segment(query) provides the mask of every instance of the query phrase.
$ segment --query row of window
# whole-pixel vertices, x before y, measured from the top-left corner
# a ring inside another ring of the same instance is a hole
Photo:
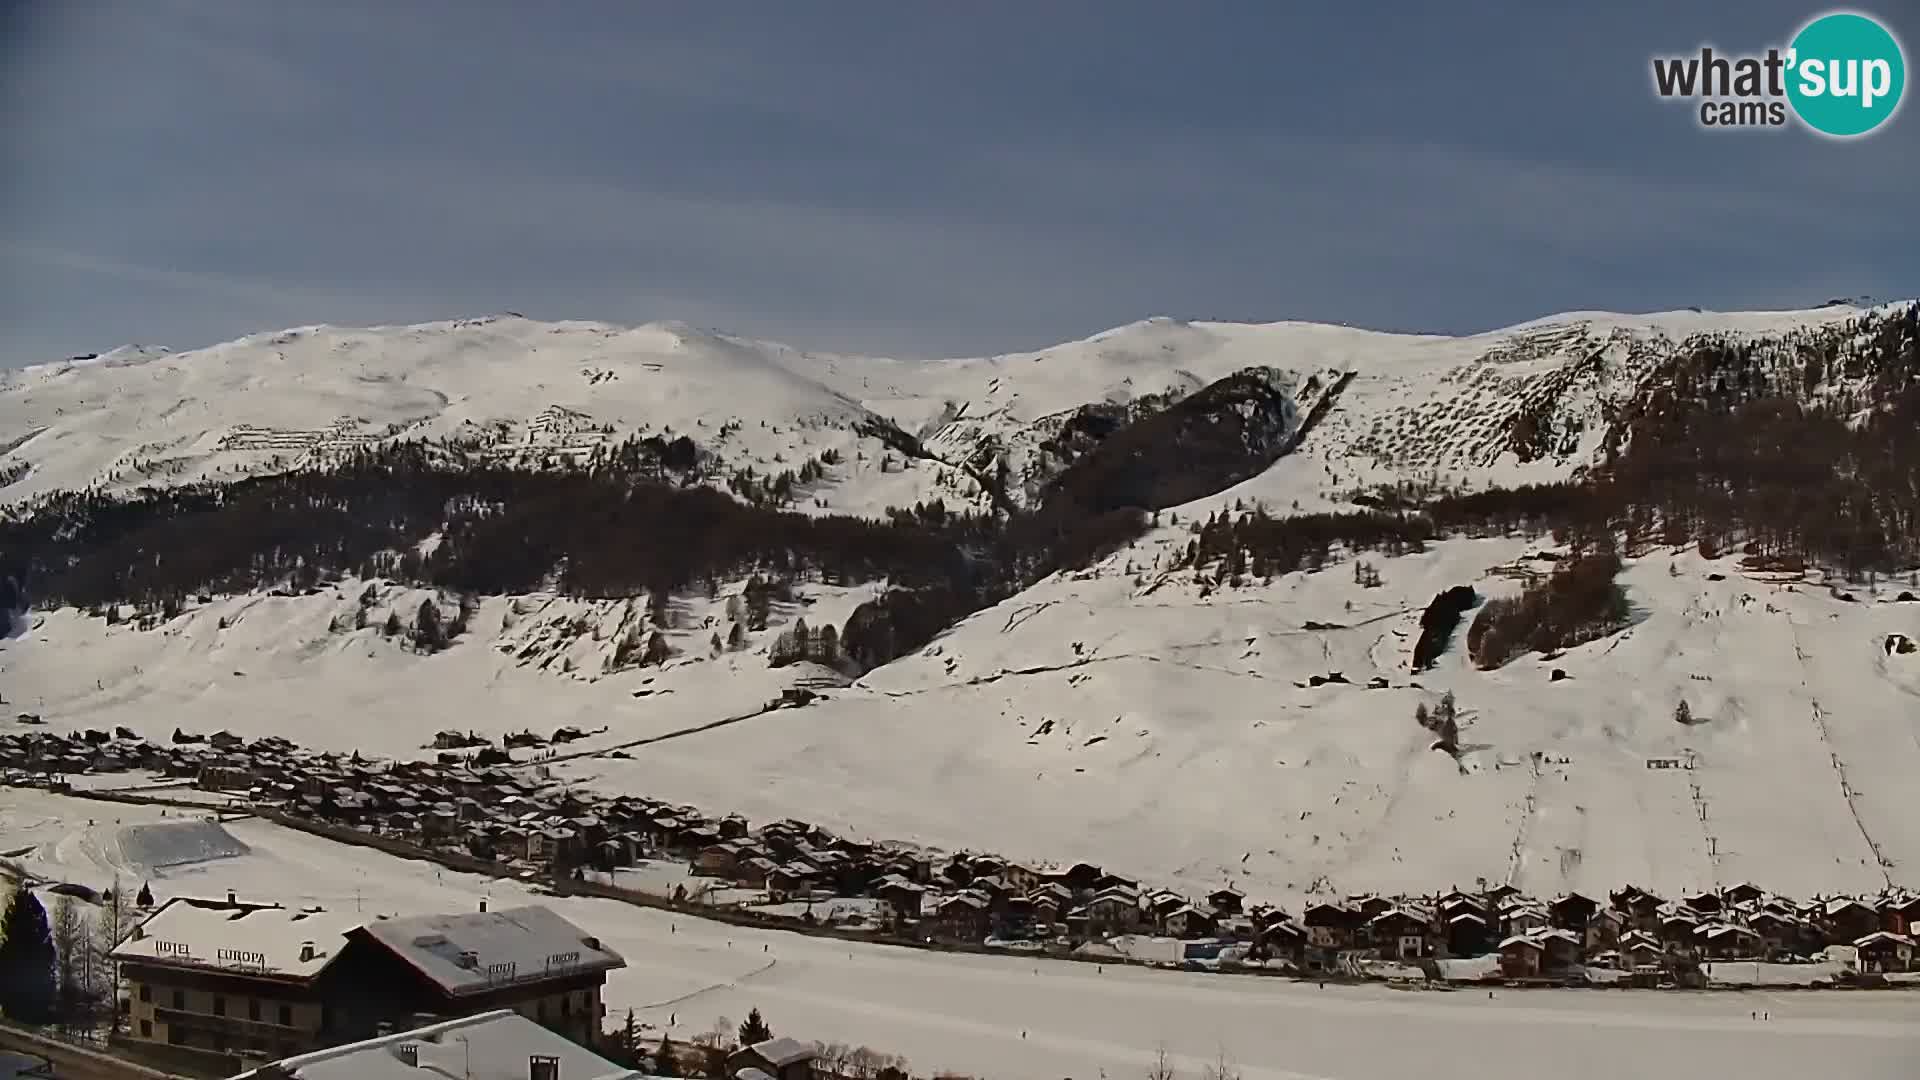
[[[277,1023],[285,1028],[293,1026],[293,1007],[287,1004],[279,1004],[277,1008]],[[248,1020],[258,1022],[264,1018],[261,1000],[246,998]],[[185,991],[175,988],[171,993],[171,1009],[187,1012],[187,999]],[[227,1016],[227,997],[215,994],[212,999],[212,1016]],[[153,1002],[153,987],[149,984],[140,984],[139,1001]]]
[[[273,1044],[262,1038],[254,1038],[247,1041],[245,1048],[261,1054],[272,1054],[280,1058],[288,1057],[298,1052],[296,1045],[288,1042]],[[167,1043],[176,1046],[194,1046],[194,1032],[179,1025],[169,1025]],[[240,1045],[217,1034],[208,1035],[206,1048],[226,1053],[241,1049]],[[139,1023],[140,1038],[153,1039],[153,1021],[142,1019]]]

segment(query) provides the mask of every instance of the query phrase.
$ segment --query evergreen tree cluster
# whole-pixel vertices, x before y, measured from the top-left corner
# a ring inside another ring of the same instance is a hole
[[[43,1023],[53,1017],[57,1007],[60,989],[56,977],[58,963],[52,925],[44,906],[27,887],[16,884],[8,889],[0,915],[0,1012],[9,1018],[31,1023]]]
[[[1583,554],[1560,563],[1546,579],[1529,587],[1518,597],[1489,599],[1468,630],[1468,650],[1475,663],[1483,669],[1496,668],[1527,651],[1547,652],[1572,646],[1607,635],[1627,625],[1628,608],[1624,593],[1614,580],[1622,565],[1618,554],[1611,549]]]

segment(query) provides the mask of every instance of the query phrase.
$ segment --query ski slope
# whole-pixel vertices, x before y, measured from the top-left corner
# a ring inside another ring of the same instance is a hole
[[[1907,781],[1920,767],[1920,655],[1887,654],[1888,634],[1920,635],[1920,606],[1881,594],[1844,602],[1811,583],[1768,583],[1693,553],[1647,552],[1623,574],[1636,625],[1547,662],[1526,656],[1493,673],[1471,670],[1455,652],[1417,678],[1407,668],[1421,610],[1436,592],[1465,583],[1490,596],[1513,590],[1539,546],[1523,540],[1447,541],[1417,555],[1377,560],[1382,586],[1358,589],[1348,562],[1205,596],[1188,581],[1126,573],[1180,536],[1152,536],[1089,574],[1046,581],[812,706],[750,715],[808,671],[767,668],[763,645],[793,619],[843,620],[859,593],[792,605],[747,651],[711,655],[701,600],[686,607],[685,651],[664,668],[601,674],[592,666],[613,641],[562,637],[525,659],[531,629],[552,633],[594,605],[551,598],[488,601],[474,620],[476,637],[432,658],[412,655],[370,629],[330,631],[355,594],[222,600],[148,633],[61,611],[0,652],[0,680],[11,701],[67,728],[127,726],[158,740],[180,729],[283,735],[309,746],[417,758],[437,730],[607,729],[569,752],[630,745],[626,758],[585,757],[553,766],[566,780],[768,819],[794,815],[865,836],[1035,860],[1089,859],[1153,881],[1205,891],[1226,881],[1275,902],[1364,889],[1423,892],[1504,880],[1540,896],[1575,888],[1592,895],[1631,882],[1666,894],[1747,880],[1793,895],[1920,885],[1920,794]],[[1411,713],[1451,689],[1464,713],[1461,762],[1433,750]],[[1699,722],[1684,727],[1672,717],[1682,699]],[[515,606],[538,612],[497,631]]]
[[[682,1042],[759,1007],[776,1032],[807,1040],[846,1042],[906,1056],[920,1076],[949,1072],[1001,1080],[1142,1075],[1161,1048],[1187,1077],[1224,1054],[1247,1080],[1400,1080],[1412,1074],[1447,1080],[1531,1080],[1546,1071],[1565,1080],[1713,1075],[1755,1080],[1797,1080],[1810,1075],[1886,1080],[1909,1076],[1920,1055],[1920,1000],[1908,994],[1589,992],[1406,992],[1375,986],[1321,988],[1283,980],[1154,971],[1020,958],[949,955],[729,927],[607,901],[538,896],[513,883],[477,878],[313,838],[258,821],[239,820],[225,827],[249,847],[246,854],[205,864],[191,879],[156,883],[157,900],[177,895],[237,895],[366,916],[473,910],[484,896],[494,908],[545,903],[630,959],[607,983],[608,1015],[617,1021],[630,1007],[649,1041],[667,1033]],[[127,809],[21,790],[0,789],[0,817],[71,823]],[[105,885],[83,864],[67,879]],[[1765,1023],[1746,1015],[1762,1008],[1772,1015]]]

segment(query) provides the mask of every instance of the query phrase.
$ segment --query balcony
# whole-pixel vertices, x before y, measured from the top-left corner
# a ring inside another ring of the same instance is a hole
[[[193,1030],[218,1032],[245,1039],[266,1039],[274,1042],[307,1040],[313,1036],[313,1032],[294,1026],[284,1026],[276,1022],[263,1019],[258,1021],[230,1015],[223,1016],[157,1006],[154,1010],[155,1020],[170,1027],[177,1026]]]

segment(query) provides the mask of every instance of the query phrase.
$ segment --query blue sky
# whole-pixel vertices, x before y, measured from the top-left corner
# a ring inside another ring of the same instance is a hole
[[[506,310],[543,318],[678,319],[812,347],[918,355],[977,354],[1060,342],[1149,315],[1266,320],[1298,317],[1395,329],[1472,332],[1568,309],[1809,306],[1834,296],[1920,293],[1913,192],[1920,169],[1920,117],[1911,107],[1879,136],[1843,145],[1797,131],[1709,135],[1650,91],[1650,55],[1779,45],[1819,7],[1768,0],[1725,1],[1220,3],[614,2],[138,0],[130,3],[0,0],[0,364],[33,362],[133,341],[188,347],[291,324],[418,321]],[[1881,14],[1916,53],[1920,23],[1909,0],[1881,0]]]

